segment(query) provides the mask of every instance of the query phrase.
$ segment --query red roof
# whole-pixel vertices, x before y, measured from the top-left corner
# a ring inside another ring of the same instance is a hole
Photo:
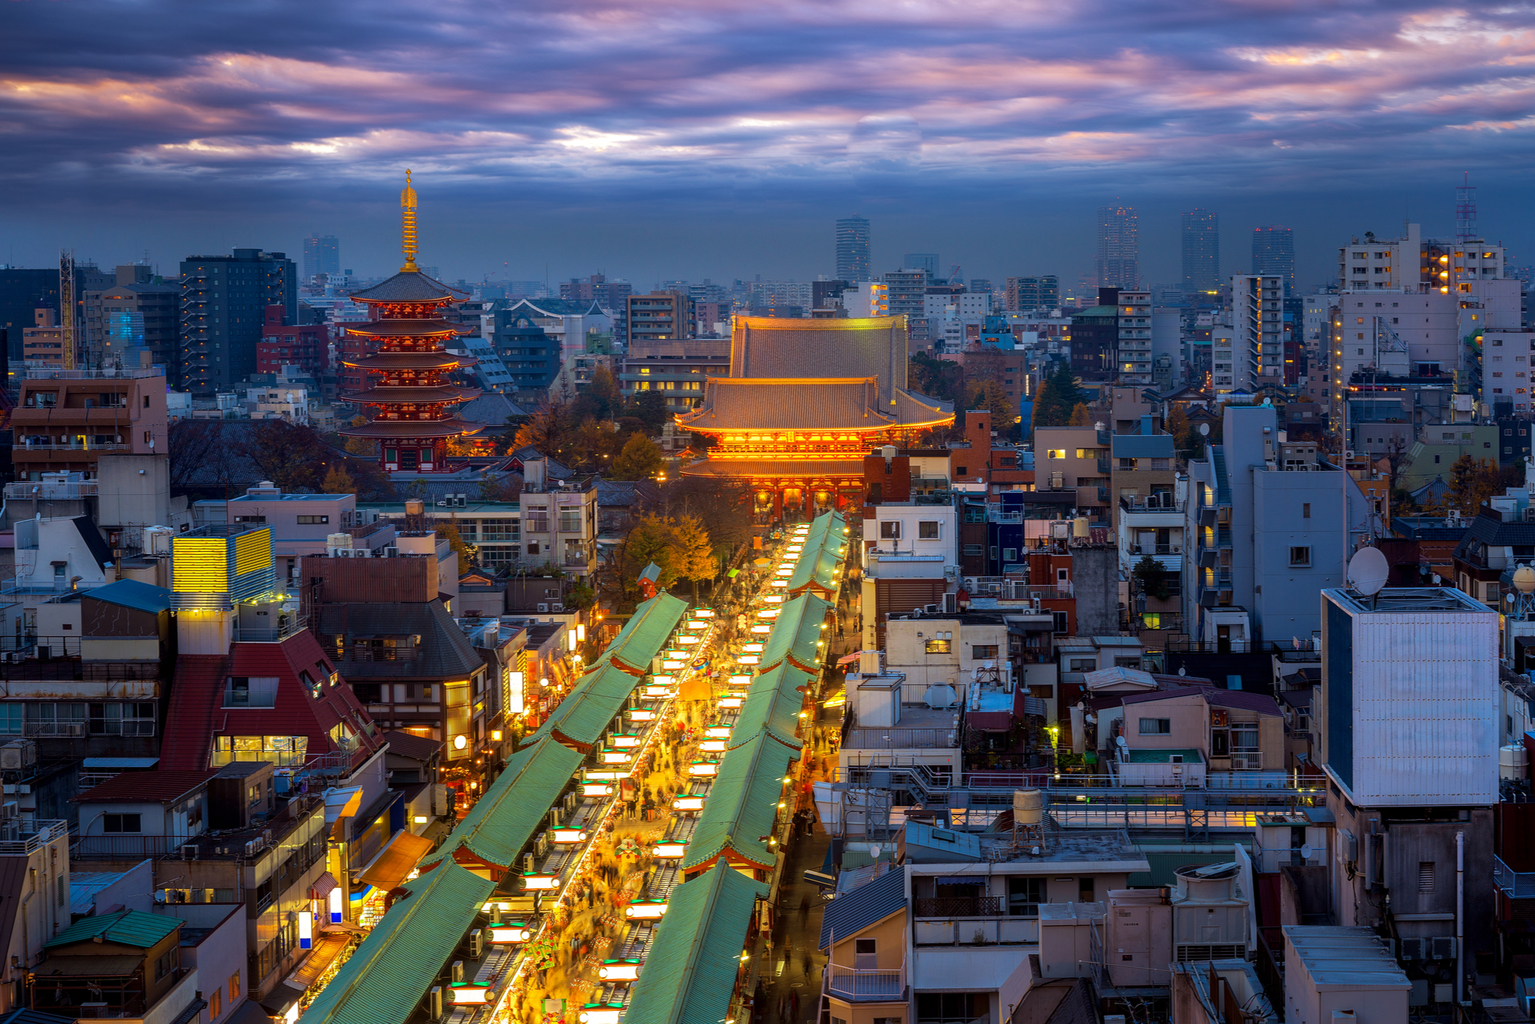
[[[359,735],[358,759],[369,756],[381,747],[381,740],[366,733],[372,720],[343,679],[333,686],[326,682],[335,668],[309,630],[304,630],[278,643],[236,643],[228,656],[183,656],[178,659],[160,764],[165,769],[200,770],[209,766],[213,735],[248,736],[258,735],[307,736],[307,753],[312,757],[333,750],[328,732],[343,720]],[[223,708],[224,681],[230,676],[278,678],[279,684],[274,708]],[[320,686],[316,698],[299,673],[304,672]]]
[[[1248,710],[1263,714],[1279,716],[1281,712],[1274,698],[1266,695],[1245,691],[1229,690],[1199,686],[1185,686],[1172,689],[1123,696],[1120,703],[1127,705],[1201,694],[1210,705]]]
[[[76,796],[74,801],[84,803],[107,802],[147,802],[172,803],[187,795],[216,775],[217,771],[204,769],[188,771],[166,770],[124,772]]]

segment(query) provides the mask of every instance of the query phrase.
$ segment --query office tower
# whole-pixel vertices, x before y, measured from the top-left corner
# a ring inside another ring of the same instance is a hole
[[[1055,275],[1028,277],[1008,277],[1006,287],[1006,308],[1010,311],[1021,311],[1056,308],[1060,303],[1059,282]]]
[[[1294,287],[1294,271],[1295,261],[1292,229],[1279,226],[1254,228],[1252,255],[1252,274],[1282,277],[1287,291]]]
[[[1135,207],[1113,205],[1098,208],[1097,269],[1097,285],[1101,288],[1113,287],[1134,288],[1138,285],[1138,217]]]
[[[968,290],[973,293],[989,293],[993,291],[992,282],[988,279],[972,278],[969,282]]]
[[[140,264],[117,266],[115,286],[83,293],[84,314],[82,319],[87,366],[94,368],[139,368],[146,360],[151,364],[166,366],[168,380],[179,380],[180,330],[180,285],[155,279],[150,267]]]
[[[297,323],[297,269],[284,253],[241,247],[228,256],[192,256],[181,262],[181,387],[201,396],[229,390],[255,372],[258,345],[263,335],[267,305],[282,305],[287,322]]]
[[[870,236],[870,224],[867,218],[856,216],[836,221],[836,278],[851,282],[867,281],[871,279],[872,267]]]
[[[909,270],[924,270],[930,279],[937,279],[939,271],[939,254],[933,253],[909,253],[904,254],[902,268]]]
[[[1218,215],[1201,207],[1182,214],[1181,236],[1182,278],[1184,294],[1197,298],[1200,305],[1211,305],[1220,285]]]
[[[340,277],[339,243],[337,237],[330,235],[321,236],[313,235],[304,240],[303,259],[303,274],[306,282],[313,281],[317,275],[324,274],[332,278]]]

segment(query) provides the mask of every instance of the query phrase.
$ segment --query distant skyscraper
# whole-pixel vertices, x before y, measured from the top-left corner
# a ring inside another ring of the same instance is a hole
[[[1209,295],[1218,291],[1220,284],[1218,214],[1201,208],[1182,214],[1181,234],[1182,280],[1184,293],[1189,296]]]
[[[871,267],[870,224],[866,218],[855,216],[836,221],[836,278],[850,282],[867,281],[871,279]]]
[[[1115,205],[1098,208],[1098,228],[1097,283],[1099,287],[1113,287],[1134,288],[1138,283],[1138,215],[1134,207]]]
[[[298,306],[294,264],[281,253],[249,249],[234,249],[232,256],[191,256],[181,262],[181,370],[183,387],[197,395],[207,395],[230,390],[256,370],[257,343],[262,339],[267,305],[282,305],[288,323],[296,323]]]
[[[306,280],[311,280],[320,273],[333,277],[340,277],[339,243],[337,237],[329,235],[323,236],[314,235],[305,239],[303,251],[303,272]]]
[[[903,261],[903,269],[914,270],[924,270],[930,279],[937,279],[939,270],[939,255],[935,253],[905,253]]]
[[[1252,273],[1256,275],[1277,276],[1283,279],[1287,290],[1293,289],[1295,260],[1292,228],[1278,226],[1254,228],[1252,255]]]

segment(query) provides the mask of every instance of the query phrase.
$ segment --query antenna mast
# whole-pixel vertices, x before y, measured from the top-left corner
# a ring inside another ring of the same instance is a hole
[[[402,250],[406,262],[401,268],[401,272],[417,272],[416,258],[418,254],[417,215],[417,199],[411,183],[411,171],[407,168],[406,177],[406,185],[401,194],[402,228]]]
[[[73,249],[62,249],[59,266],[59,285],[60,319],[63,367],[70,370],[77,368],[76,357],[77,335],[75,300],[75,265]]]
[[[1465,243],[1480,239],[1477,229],[1476,187],[1469,184],[1469,172],[1463,172],[1463,185],[1456,188],[1456,242]]]

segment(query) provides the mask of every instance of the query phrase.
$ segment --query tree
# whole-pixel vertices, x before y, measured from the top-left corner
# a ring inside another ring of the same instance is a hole
[[[643,423],[647,433],[652,434],[660,433],[664,425],[670,418],[665,396],[659,391],[647,390],[638,392],[631,403],[628,411]]]
[[[1043,381],[1035,397],[1032,425],[1036,427],[1043,426],[1068,426],[1075,406],[1085,402],[1086,396],[1077,383],[1066,360],[1057,362],[1055,371]]]
[[[1446,500],[1448,506],[1460,510],[1463,516],[1474,517],[1485,502],[1503,491],[1502,474],[1496,463],[1489,460],[1476,460],[1468,453],[1460,456],[1451,469]]]
[[[1087,405],[1079,402],[1072,409],[1069,425],[1076,427],[1085,427],[1094,425],[1092,414]]]
[[[357,489],[354,480],[343,464],[333,464],[326,474],[322,483],[322,492],[328,494],[355,494]]]
[[[582,391],[582,396],[591,402],[594,414],[598,419],[610,420],[623,408],[624,401],[620,388],[611,370],[602,364],[594,368],[591,381]]]
[[[699,516],[682,515],[671,519],[671,525],[675,554],[674,566],[678,578],[700,581],[712,580],[718,573],[719,565],[714,555],[708,532]]]
[[[478,496],[480,500],[489,502],[502,501],[515,501],[519,498],[522,487],[521,481],[515,477],[509,475],[504,477],[493,474],[489,474],[480,481]]]
[[[514,450],[532,446],[547,457],[556,457],[569,426],[564,407],[553,402],[546,401],[530,414],[517,430],[513,443]]]
[[[455,519],[437,521],[433,526],[437,535],[447,539],[452,549],[458,556],[459,571],[465,571],[478,560],[475,548],[463,539]]]
[[[1162,564],[1151,555],[1146,554],[1133,566],[1133,576],[1139,592],[1158,600],[1166,600],[1171,593],[1166,576],[1166,571]]]
[[[998,382],[989,379],[980,382],[972,389],[968,409],[985,410],[991,414],[993,423],[999,431],[1011,428],[1018,415],[1018,411]]]
[[[907,375],[907,387],[920,394],[933,398],[958,404],[963,395],[963,388],[965,373],[964,367],[957,361],[938,359],[924,352],[919,352],[909,359]]]
[[[1180,404],[1174,404],[1167,418],[1164,427],[1167,433],[1173,436],[1177,457],[1186,462],[1191,456],[1192,448],[1185,445],[1191,427],[1190,422],[1184,407]]]
[[[617,457],[612,462],[612,475],[615,479],[624,480],[653,479],[665,464],[664,452],[641,432],[634,432],[630,437]]]

